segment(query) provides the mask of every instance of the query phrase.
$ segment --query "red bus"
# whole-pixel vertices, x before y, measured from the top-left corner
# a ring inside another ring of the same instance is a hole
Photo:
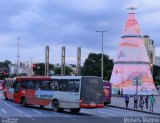
[[[13,98],[14,90],[13,85],[16,79],[14,78],[6,78],[4,81],[4,83],[3,86],[4,84],[3,89],[3,94],[6,100],[9,100],[7,99],[12,100],[13,100]]]
[[[3,88],[4,80],[0,80],[0,90],[4,89]]]
[[[49,104],[51,102],[48,100],[41,100],[37,98],[36,97],[36,90],[40,90],[39,89],[44,87],[48,87],[48,85],[47,85],[51,80],[51,78],[47,76],[26,76],[22,77],[16,77],[16,81],[14,85],[15,91],[14,90],[13,100],[14,102],[23,104],[25,106],[34,104],[39,105],[41,106],[39,107],[44,107],[44,106]]]
[[[49,77],[33,76],[29,77],[28,76],[24,77],[17,77],[16,79],[16,83],[14,84],[15,92],[13,96],[13,100],[14,102],[23,104],[24,106],[31,105],[40,105],[40,107],[49,106],[56,112],[61,111],[64,109],[70,109],[70,111],[74,113],[78,113],[79,112],[81,108],[101,108],[104,106],[103,101],[103,81],[101,78],[97,77],[93,77],[73,76],[55,76]]]
[[[111,91],[112,93],[111,87],[111,83],[105,81],[104,83],[103,81],[103,91],[104,95],[103,102],[104,100],[104,105],[110,104],[111,102]]]

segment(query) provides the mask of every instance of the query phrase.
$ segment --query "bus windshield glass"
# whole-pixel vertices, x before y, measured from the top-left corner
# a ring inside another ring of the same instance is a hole
[[[81,93],[81,99],[82,99],[84,103],[89,103],[87,104],[94,103],[101,103],[103,100],[103,87],[102,82],[104,81],[100,78],[94,77],[84,77],[82,78]]]

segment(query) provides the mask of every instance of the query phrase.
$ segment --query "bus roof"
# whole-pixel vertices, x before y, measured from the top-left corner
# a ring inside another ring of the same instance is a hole
[[[51,77],[47,76],[20,76],[16,77],[16,79],[51,79]]]
[[[5,80],[16,80],[15,76],[14,78],[5,78]]]
[[[89,77],[100,78],[102,77],[90,76],[51,76],[52,79],[80,79],[84,77]]]

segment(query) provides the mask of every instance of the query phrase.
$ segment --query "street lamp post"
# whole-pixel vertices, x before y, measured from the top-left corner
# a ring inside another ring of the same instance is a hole
[[[102,35],[102,57],[101,70],[101,76],[103,80],[103,33],[108,31],[102,30],[96,30],[96,32],[100,32]]]
[[[33,59],[36,57],[28,57],[31,61],[30,65],[31,64],[30,70],[31,68],[31,74],[33,75],[34,74],[33,71],[33,65],[32,67],[33,63]]]
[[[136,97],[138,94],[138,76],[136,79]]]
[[[152,76],[153,78],[153,64],[151,63],[150,65],[151,69]]]

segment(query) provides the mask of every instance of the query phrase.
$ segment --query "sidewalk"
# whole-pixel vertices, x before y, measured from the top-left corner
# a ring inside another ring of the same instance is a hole
[[[134,109],[134,98],[132,97],[130,97],[129,106],[128,104],[128,109],[126,110],[132,110],[142,112],[153,114],[160,115],[160,96],[155,96],[156,102],[154,105],[154,109],[153,112],[150,112],[149,109],[147,111],[146,106],[144,103],[144,107],[142,111],[138,106],[138,109]],[[126,109],[125,104],[124,98],[122,97],[112,97],[111,102],[112,103],[108,105],[108,106],[120,108]],[[138,104],[139,106],[139,103]],[[149,105],[150,107],[150,104]]]

